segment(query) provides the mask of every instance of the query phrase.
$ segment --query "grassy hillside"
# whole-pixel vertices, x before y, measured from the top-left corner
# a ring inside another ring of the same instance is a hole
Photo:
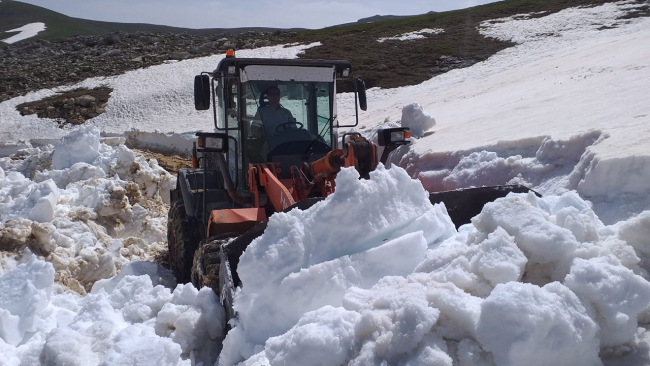
[[[26,24],[36,22],[45,22],[47,29],[31,39],[51,39],[68,37],[76,35],[101,35],[116,31],[129,32],[150,32],[177,33],[186,32],[190,34],[212,34],[228,32],[233,33],[240,33],[248,31],[273,31],[277,28],[234,28],[190,29],[147,24],[106,22],[87,20],[70,17],[35,5],[9,0],[1,0],[0,5],[0,33],[21,27]],[[0,38],[8,38],[11,34],[5,33]]]
[[[301,40],[306,42],[319,41],[324,45],[306,51],[301,57],[320,59],[347,59],[355,66],[355,73],[363,75],[368,87],[376,86],[389,88],[420,83],[452,68],[464,67],[486,59],[500,50],[512,46],[511,42],[504,42],[486,38],[480,35],[477,28],[482,21],[527,13],[546,12],[545,15],[571,7],[598,5],[615,0],[508,0],[456,11],[429,14],[370,23],[298,32]],[[443,28],[445,33],[437,35],[427,35],[425,39],[410,41],[387,41],[380,44],[377,39],[420,30],[426,28]],[[645,13],[641,12],[631,16],[648,16],[647,7]],[[647,1],[639,0],[638,3],[647,3]]]

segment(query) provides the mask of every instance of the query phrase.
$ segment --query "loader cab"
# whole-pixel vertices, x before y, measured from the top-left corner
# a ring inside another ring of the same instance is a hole
[[[228,135],[228,149],[225,153],[231,179],[242,193],[246,194],[249,163],[280,163],[280,178],[290,178],[290,167],[317,160],[338,147],[338,127],[348,127],[340,125],[337,118],[336,93],[336,80],[352,79],[350,62],[337,61],[282,59],[253,59],[237,58],[230,52],[212,73],[205,73],[195,78],[195,105],[197,110],[209,109],[211,100],[214,105],[214,126],[216,131]],[[279,107],[272,102],[275,95],[268,96],[269,90],[280,93]],[[359,93],[363,98],[361,106],[365,110],[365,87]]]

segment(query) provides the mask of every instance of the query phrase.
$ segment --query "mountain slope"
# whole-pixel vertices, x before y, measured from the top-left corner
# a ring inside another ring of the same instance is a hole
[[[0,3],[0,33],[17,28],[29,23],[38,22],[45,22],[47,29],[31,39],[51,39],[81,35],[99,35],[117,31],[130,33],[137,32],[187,33],[192,34],[214,34],[227,32],[232,33],[240,33],[250,31],[274,31],[278,28],[254,27],[232,28],[191,29],[139,23],[124,23],[97,21],[75,18],[64,15],[38,6],[17,1],[5,0]]]
[[[513,0],[492,3],[461,10],[415,16],[376,22],[315,30],[300,31],[301,40],[308,42],[322,41],[322,46],[307,50],[300,58],[329,59],[347,59],[353,64],[357,74],[363,75],[367,87],[391,88],[418,84],[435,76],[456,68],[466,67],[486,59],[503,49],[511,47],[513,43],[484,37],[478,30],[480,23],[487,20],[514,16],[518,14],[529,14],[533,18],[557,12],[570,7],[583,6],[591,6],[614,2],[613,0]],[[426,34],[423,38],[409,41],[388,41],[380,43],[377,40],[383,37],[391,37],[423,29],[443,29],[445,33],[435,34]],[[644,10],[628,14],[628,17],[649,15],[647,4]],[[349,86],[336,89],[350,91]],[[631,3],[648,4],[643,0]]]

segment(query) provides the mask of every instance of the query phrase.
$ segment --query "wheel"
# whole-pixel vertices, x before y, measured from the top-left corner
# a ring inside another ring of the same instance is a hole
[[[191,277],[192,282],[197,289],[207,286],[213,289],[218,296],[219,294],[219,281],[220,255],[221,245],[227,243],[230,238],[216,237],[206,239],[205,244],[200,246],[194,255]]]
[[[170,266],[176,276],[178,283],[186,283],[190,281],[190,276],[193,263],[194,254],[201,239],[200,232],[200,224],[198,220],[186,214],[184,204],[181,197],[171,202],[168,218],[168,227],[167,234],[168,238],[169,260]]]

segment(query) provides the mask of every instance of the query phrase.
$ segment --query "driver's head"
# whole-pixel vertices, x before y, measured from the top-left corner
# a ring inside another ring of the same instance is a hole
[[[274,108],[277,108],[280,102],[280,89],[276,86],[272,86],[267,89],[267,96],[269,101],[269,105]]]

